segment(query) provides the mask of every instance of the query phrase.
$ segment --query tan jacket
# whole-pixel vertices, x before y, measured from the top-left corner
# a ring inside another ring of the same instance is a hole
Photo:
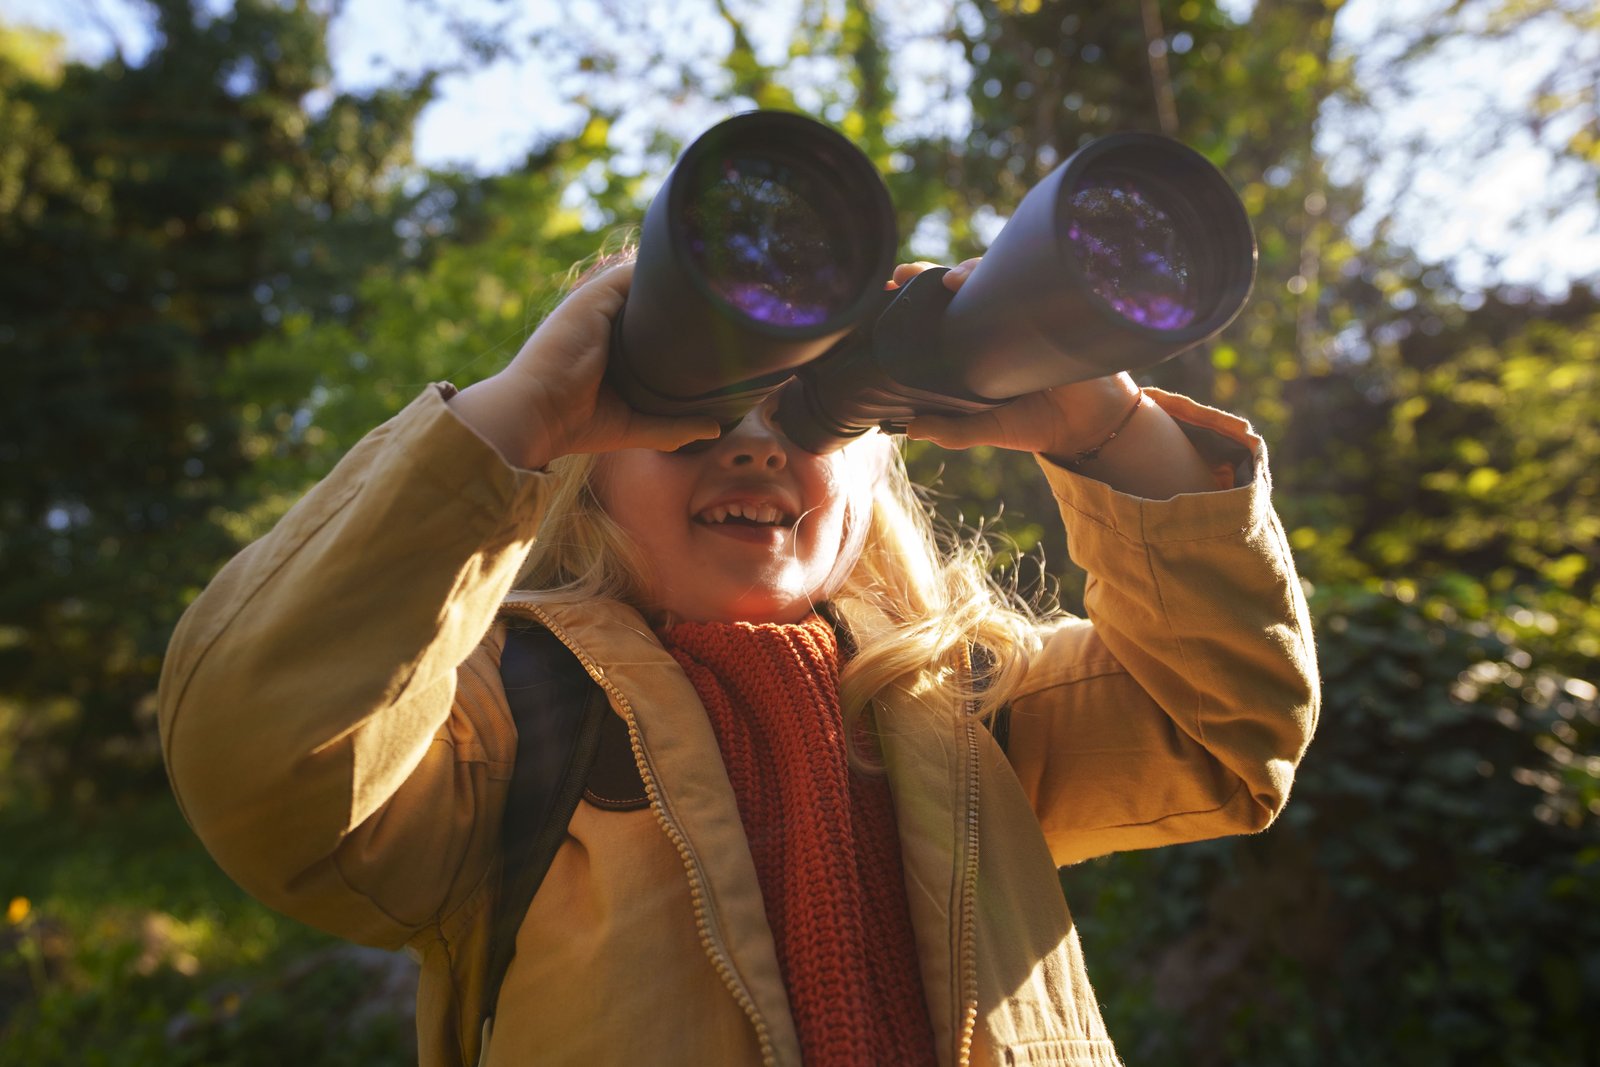
[[[514,729],[499,681],[497,611],[535,612],[508,594],[551,489],[548,475],[507,468],[430,390],[364,440],[276,526],[223,569],[178,625],[164,670],[160,700],[164,752],[182,810],[224,870],[271,907],[357,942],[410,949],[422,961],[418,1035],[425,1067],[477,1063],[481,1050],[477,1020],[498,827],[514,754]],[[1078,561],[1090,572],[1089,617],[1053,625],[1013,707],[1009,764],[983,728],[953,712],[941,690],[920,678],[893,693],[877,717],[895,804],[922,974],[942,1064],[1116,1065],[1055,874],[1058,866],[1100,854],[1263,829],[1282,805],[1316,718],[1318,691],[1308,619],[1262,469],[1241,488],[1150,503],[1046,465]],[[484,1060],[486,1064],[801,1064],[754,869],[715,740],[692,686],[631,607],[603,602],[541,615],[582,658],[627,723],[651,807],[618,813],[582,805],[522,928]],[[1241,422],[1173,397],[1159,399],[1176,416],[1258,446]]]

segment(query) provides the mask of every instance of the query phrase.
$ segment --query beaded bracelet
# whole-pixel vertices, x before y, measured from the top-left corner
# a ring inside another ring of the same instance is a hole
[[[1137,395],[1133,404],[1111,432],[1098,443],[1090,448],[1075,452],[1064,464],[1068,467],[1076,467],[1097,459],[1101,452],[1105,448],[1121,434],[1144,404],[1146,395],[1142,387],[1137,387]]]

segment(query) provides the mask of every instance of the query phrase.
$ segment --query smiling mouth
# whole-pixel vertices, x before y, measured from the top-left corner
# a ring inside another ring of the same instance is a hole
[[[697,522],[707,525],[719,525],[753,527],[788,527],[794,524],[795,518],[776,507],[765,504],[735,504],[719,505],[698,513],[695,517]]]

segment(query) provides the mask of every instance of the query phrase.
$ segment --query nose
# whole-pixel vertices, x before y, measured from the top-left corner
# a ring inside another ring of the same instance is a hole
[[[732,429],[725,431],[718,443],[721,463],[728,467],[779,470],[787,465],[789,443],[774,419],[775,404],[763,403],[750,411]]]

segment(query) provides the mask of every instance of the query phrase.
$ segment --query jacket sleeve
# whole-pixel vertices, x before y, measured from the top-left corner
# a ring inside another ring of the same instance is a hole
[[[1086,620],[1070,619],[1048,631],[1012,704],[1010,759],[1038,814],[1055,861],[1063,865],[1107,853],[1261,830],[1271,823],[1289,795],[1294,772],[1315,727],[1321,695],[1308,612],[1280,523],[1271,506],[1264,447],[1241,420],[1152,389],[1152,396],[1195,437],[1237,442],[1243,484],[1160,502],[1131,497],[1041,461],[1065,519],[1071,556],[1087,573]]]
[[[401,413],[366,437],[271,530],[230,562],[187,610],[176,629],[164,665],[159,694],[160,729],[169,776],[186,817],[220,865],[242,886],[270,906],[349,939],[396,947],[466,896],[492,856],[492,834],[514,753],[514,727],[488,712],[492,651],[477,650],[531,543],[550,481],[547,475],[511,469],[449,410],[440,392],[431,387]]]

